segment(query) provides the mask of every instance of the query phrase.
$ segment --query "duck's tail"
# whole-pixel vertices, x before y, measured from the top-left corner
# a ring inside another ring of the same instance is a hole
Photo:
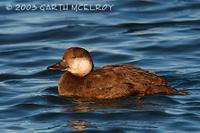
[[[190,94],[185,90],[179,90],[173,89],[170,93],[170,95],[185,95]]]

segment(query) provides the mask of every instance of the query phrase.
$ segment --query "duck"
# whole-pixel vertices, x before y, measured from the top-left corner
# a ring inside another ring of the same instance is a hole
[[[72,47],[65,50],[64,54],[61,60],[57,63],[49,66],[47,69],[50,70],[62,71],[63,72],[59,80],[58,87],[58,92],[60,96],[69,97],[93,98],[102,99],[110,99],[124,97],[132,96],[139,97],[154,95],[185,95],[188,93],[183,90],[178,90],[171,87],[170,86],[165,79],[165,78],[153,72],[148,71],[136,66],[128,64],[113,64],[104,66],[100,68],[94,69],[94,66],[92,58],[90,54],[86,49],[79,47]]]

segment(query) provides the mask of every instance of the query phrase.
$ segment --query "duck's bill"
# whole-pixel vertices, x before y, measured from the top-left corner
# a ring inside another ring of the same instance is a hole
[[[63,65],[61,61],[57,63],[47,67],[48,70],[52,70],[63,71],[67,71],[67,67]]]

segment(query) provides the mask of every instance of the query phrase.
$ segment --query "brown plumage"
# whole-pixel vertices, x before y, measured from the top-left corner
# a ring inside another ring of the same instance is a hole
[[[76,48],[71,48],[66,51],[64,55],[63,60],[59,63],[55,65],[49,67],[49,69],[58,70],[64,70],[66,71],[61,77],[59,81],[58,91],[60,96],[68,96],[73,97],[75,96],[80,97],[97,98],[106,99],[111,98],[115,98],[127,96],[140,96],[138,97],[149,95],[183,95],[187,93],[184,91],[179,91],[170,87],[167,83],[164,78],[156,74],[142,69],[131,65],[108,65],[98,69],[93,70],[93,63],[91,57],[88,52],[84,49],[75,47]],[[78,63],[71,60],[76,60],[75,58],[77,58]],[[85,69],[84,66],[92,68]],[[89,62],[86,62],[85,59],[88,59]],[[81,59],[82,63],[78,64]],[[88,71],[85,73],[81,70]]]

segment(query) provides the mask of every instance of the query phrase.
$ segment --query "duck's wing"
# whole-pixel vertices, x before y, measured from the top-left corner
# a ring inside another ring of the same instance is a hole
[[[169,86],[164,78],[157,74],[144,70],[140,68],[129,65],[108,65],[94,71],[90,74],[88,75],[86,79],[87,79],[85,84],[87,84],[89,90],[94,92],[95,93],[97,92],[100,96],[100,92],[105,97],[106,93],[109,97],[113,96],[119,97],[119,95],[125,96],[130,95],[143,95],[162,94],[168,93],[172,90],[170,86]]]
[[[100,73],[99,76],[101,73],[103,77],[110,76],[119,82],[120,80],[120,83],[125,81],[128,82],[132,83],[137,82],[141,84],[146,84],[163,85],[167,85],[167,83],[164,77],[163,77],[158,74],[142,69],[141,68],[130,65],[108,65],[101,68],[102,69],[97,69],[96,74]],[[105,74],[102,74],[103,72]]]

